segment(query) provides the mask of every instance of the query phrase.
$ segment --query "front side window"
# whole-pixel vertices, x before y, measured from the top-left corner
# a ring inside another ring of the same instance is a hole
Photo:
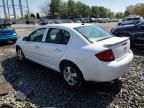
[[[59,44],[67,44],[70,38],[70,33],[64,30],[55,28],[50,28],[47,35],[46,39],[46,43],[50,43]]]
[[[93,25],[89,26],[84,26],[76,28],[74,29],[77,31],[89,41],[92,43],[97,42],[95,41],[100,41],[105,39],[113,37],[111,36],[112,35],[102,29],[95,26],[91,26]]]
[[[46,28],[43,28],[39,29],[33,32],[29,37],[29,41],[40,42],[42,42],[42,39],[45,32]]]
[[[122,21],[126,21],[126,19],[122,19]]]

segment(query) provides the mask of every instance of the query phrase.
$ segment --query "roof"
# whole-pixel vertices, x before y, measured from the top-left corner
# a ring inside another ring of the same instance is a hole
[[[128,16],[130,17],[125,17],[128,18],[140,18],[142,16]]]
[[[71,29],[75,28],[88,25],[92,25],[91,24],[87,24],[75,23],[65,23],[63,24],[49,24],[45,26],[48,27],[52,27],[50,26],[55,27],[60,27],[69,28],[73,28]]]

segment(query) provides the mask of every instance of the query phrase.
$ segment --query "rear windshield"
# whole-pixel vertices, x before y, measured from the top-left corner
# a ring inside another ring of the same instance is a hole
[[[0,25],[0,31],[3,30],[13,30],[12,26],[10,25],[2,25],[4,24]]]
[[[86,38],[86,39],[92,43],[95,43],[93,42],[104,40],[112,37],[112,35],[102,29],[97,27],[93,25],[89,26],[84,26],[76,28],[74,29],[77,31]]]

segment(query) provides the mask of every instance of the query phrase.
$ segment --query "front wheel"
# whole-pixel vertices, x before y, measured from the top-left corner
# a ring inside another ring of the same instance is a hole
[[[19,61],[24,62],[25,61],[25,57],[21,48],[19,47],[17,47],[16,52],[17,52],[17,56],[19,60]]]
[[[72,64],[64,64],[63,67],[62,72],[63,78],[67,86],[71,88],[78,89],[82,86],[84,81],[80,70],[74,65]]]

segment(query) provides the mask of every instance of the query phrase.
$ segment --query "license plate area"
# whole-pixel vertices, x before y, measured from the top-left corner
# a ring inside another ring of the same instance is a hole
[[[119,59],[124,57],[129,51],[130,50],[130,46],[128,42],[125,42],[121,44],[113,49],[113,54],[114,52],[115,59]]]

